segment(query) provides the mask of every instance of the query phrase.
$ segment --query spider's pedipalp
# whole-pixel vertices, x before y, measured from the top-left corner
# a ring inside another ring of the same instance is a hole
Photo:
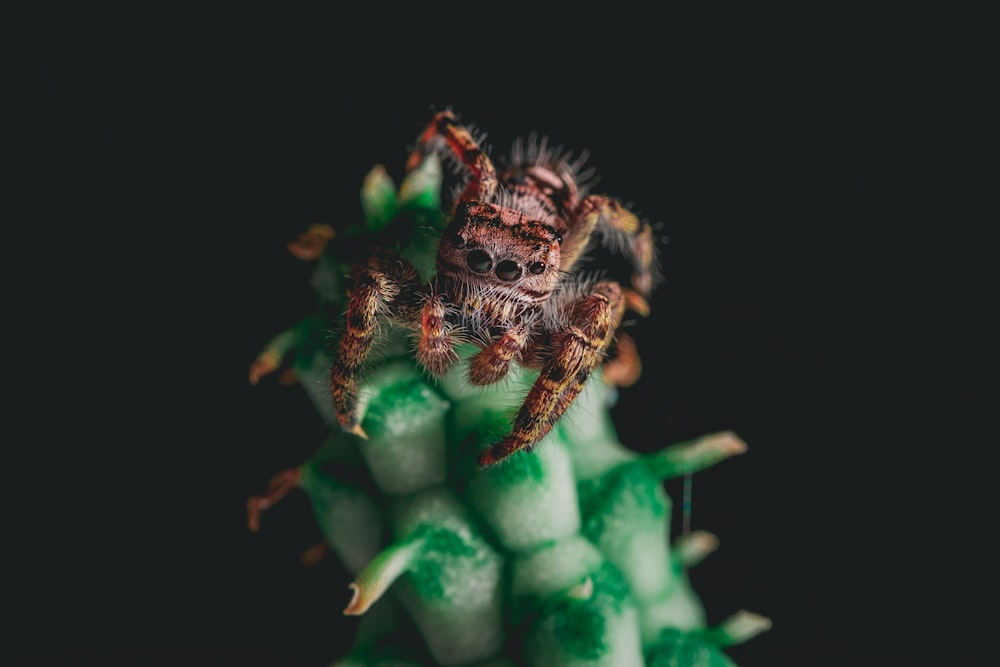
[[[447,307],[443,294],[432,294],[425,300],[421,309],[421,326],[416,354],[418,360],[433,376],[441,377],[459,357],[454,350],[455,341],[452,333],[453,327],[449,322]]]
[[[530,326],[524,323],[520,323],[506,330],[499,338],[487,345],[470,360],[469,379],[473,385],[486,385],[495,383],[506,377],[511,363],[519,361],[523,350],[530,340],[531,332]]]

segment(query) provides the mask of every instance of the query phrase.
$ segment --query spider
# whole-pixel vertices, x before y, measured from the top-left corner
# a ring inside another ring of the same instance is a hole
[[[503,380],[513,362],[541,371],[512,421],[510,433],[481,452],[476,459],[480,466],[494,465],[518,451],[529,451],[548,433],[582,389],[591,372],[605,361],[627,308],[645,316],[648,312],[647,298],[657,278],[653,230],[614,198],[587,193],[590,172],[582,169],[583,161],[533,138],[514,144],[509,165],[499,173],[480,141],[449,110],[437,113],[418,139],[406,165],[409,172],[432,153],[456,163],[467,175],[450,210],[450,220],[437,245],[436,274],[427,285],[421,282],[414,267],[390,250],[378,249],[353,271],[343,334],[331,368],[330,381],[336,416],[342,428],[365,438],[358,413],[358,374],[372,349],[379,320],[385,316],[416,331],[415,359],[435,377],[444,374],[458,359],[453,345],[471,339],[482,349],[470,358],[467,377],[473,385],[488,385]],[[591,242],[597,240],[628,257],[633,268],[630,288],[616,282],[573,273]],[[630,341],[622,340],[620,359],[608,374],[634,382],[639,366]]]

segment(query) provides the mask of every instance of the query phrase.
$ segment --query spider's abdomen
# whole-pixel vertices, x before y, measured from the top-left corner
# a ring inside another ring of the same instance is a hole
[[[547,210],[551,216],[564,220],[571,215],[577,202],[579,190],[575,182],[569,174],[561,175],[546,167],[538,165],[514,166],[505,172],[502,181],[504,188],[516,198],[521,200],[532,199],[539,206]]]

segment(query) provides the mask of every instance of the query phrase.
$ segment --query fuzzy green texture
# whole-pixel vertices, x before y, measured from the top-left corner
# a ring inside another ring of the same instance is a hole
[[[474,465],[476,453],[504,435],[538,372],[515,366],[503,381],[481,388],[466,381],[466,360],[479,349],[469,344],[456,348],[460,361],[444,377],[434,379],[414,361],[406,328],[384,322],[377,357],[360,380],[360,413],[367,439],[342,432],[333,416],[328,374],[346,301],[347,275],[371,245],[394,245],[425,279],[433,276],[436,242],[446,222],[440,208],[441,167],[432,155],[397,187],[380,165],[365,178],[361,193],[362,222],[337,233],[318,258],[311,285],[318,295],[317,310],[273,339],[257,360],[273,371],[279,359],[293,372],[333,432],[298,469],[298,488],[309,496],[318,525],[333,554],[355,575],[354,598],[345,613],[364,615],[353,650],[336,665],[395,667],[423,665],[566,667],[719,667],[733,665],[722,649],[769,628],[767,619],[743,611],[716,628],[706,628],[703,606],[689,584],[685,570],[714,549],[714,538],[702,533],[672,542],[668,531],[671,503],[662,486],[663,479],[694,472],[744,450],[733,434],[718,434],[641,457],[619,441],[609,412],[618,394],[596,371],[563,417],[536,447],[483,470]]]

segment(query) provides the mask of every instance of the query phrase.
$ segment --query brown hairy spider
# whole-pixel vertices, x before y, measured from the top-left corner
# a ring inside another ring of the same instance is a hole
[[[455,161],[467,172],[467,181],[454,203],[450,221],[439,242],[435,275],[430,284],[422,284],[413,265],[383,249],[355,269],[346,314],[346,325],[331,371],[331,386],[336,415],[343,428],[364,437],[358,414],[358,373],[371,351],[379,318],[385,316],[417,330],[416,358],[435,377],[444,374],[457,359],[454,343],[473,340],[482,348],[470,361],[467,378],[475,385],[487,385],[504,379],[512,361],[541,371],[514,418],[510,433],[478,455],[479,465],[492,465],[519,451],[532,449],[549,431],[579,393],[591,372],[605,360],[627,307],[645,316],[648,296],[656,279],[656,258],[651,228],[613,198],[587,193],[586,173],[581,171],[583,159],[571,162],[568,154],[535,141],[515,144],[510,165],[499,174],[484,149],[451,111],[438,112],[419,138],[406,169],[416,169],[431,152]],[[634,268],[630,290],[613,281],[575,276],[573,270],[590,243],[596,239],[629,257]],[[626,344],[612,375],[634,382],[638,369],[633,346]]]

